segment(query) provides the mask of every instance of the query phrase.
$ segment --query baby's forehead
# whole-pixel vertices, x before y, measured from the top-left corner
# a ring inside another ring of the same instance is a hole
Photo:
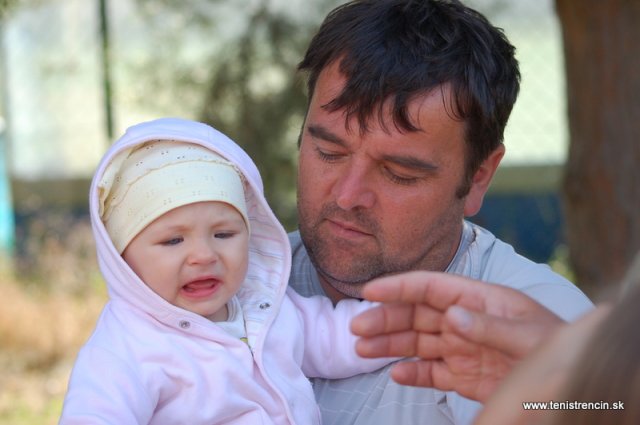
[[[232,203],[221,200],[204,200],[185,204],[177,207],[169,211],[182,210],[207,212],[216,217],[227,218],[234,217],[243,220],[242,213],[238,207]]]
[[[154,220],[154,222],[177,223],[190,223],[197,224],[201,223],[206,225],[213,224],[230,224],[234,223],[238,224],[242,223],[246,227],[245,219],[243,213],[235,205],[222,201],[200,201],[181,205],[166,212],[162,215]]]
[[[131,239],[146,226],[154,220],[172,210],[190,204],[202,202],[215,201],[227,204],[241,215],[248,229],[250,227],[246,203],[245,180],[238,167],[212,150],[200,144],[173,140],[149,140],[135,147],[127,154],[114,158],[109,166],[112,170],[106,170],[101,185],[101,218],[114,243],[119,250],[123,250]]]

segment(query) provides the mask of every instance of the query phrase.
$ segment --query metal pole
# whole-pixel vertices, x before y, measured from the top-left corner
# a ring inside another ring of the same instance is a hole
[[[108,17],[107,0],[98,0],[100,31],[99,33],[101,45],[101,72],[104,101],[105,127],[107,137],[109,141],[113,140],[114,130],[113,108],[112,95],[111,64],[111,53],[109,33]]]
[[[10,259],[14,251],[15,239],[15,219],[11,193],[10,164],[9,160],[10,132],[9,106],[8,61],[4,39],[4,35],[6,26],[5,18],[0,12],[0,267],[8,265],[9,261],[4,261],[3,257]]]

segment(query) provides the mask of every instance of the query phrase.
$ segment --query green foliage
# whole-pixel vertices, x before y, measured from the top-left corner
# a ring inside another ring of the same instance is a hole
[[[19,0],[0,0],[0,20],[1,20],[6,16],[7,16],[13,7],[17,4]]]
[[[281,16],[272,15],[266,7],[256,12],[251,18],[246,32],[227,50],[228,54],[218,59],[218,69],[209,82],[201,118],[230,136],[245,148],[258,165],[264,181],[266,195],[279,218],[290,228],[295,224],[295,175],[296,139],[302,121],[306,103],[306,96],[301,81],[295,77],[297,62],[301,57],[310,30]]]
[[[25,8],[35,6],[44,3],[51,0],[0,0],[0,24],[3,19],[8,17],[11,13],[20,8]]]
[[[339,2],[335,0],[314,1],[310,4],[301,0],[292,0],[289,8],[284,2],[229,0],[161,0],[137,0],[138,8],[154,41],[154,50],[145,52],[146,58],[136,57],[135,70],[129,75],[144,75],[144,80],[128,86],[137,86],[140,104],[149,105],[149,93],[153,93],[153,101],[167,110],[176,111],[176,101],[186,110],[196,110],[195,118],[212,125],[239,143],[256,162],[263,178],[266,196],[275,212],[288,230],[296,226],[295,191],[297,140],[306,108],[305,83],[296,70],[297,63],[301,60],[310,38],[327,12]],[[175,61],[177,55],[187,59]],[[134,92],[129,88],[127,96]],[[296,1],[299,9],[295,12]]]

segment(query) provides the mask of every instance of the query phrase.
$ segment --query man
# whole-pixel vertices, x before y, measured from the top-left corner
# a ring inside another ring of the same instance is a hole
[[[503,34],[478,13],[457,2],[438,0],[370,0],[349,2],[330,13],[314,37],[299,68],[308,73],[309,106],[300,137],[298,184],[299,231],[290,235],[293,251],[291,286],[304,296],[324,295],[336,302],[344,298],[362,298],[362,286],[372,278],[413,270],[443,271],[492,282],[521,290],[564,319],[572,319],[591,307],[591,303],[578,289],[546,267],[524,259],[489,232],[463,219],[477,213],[496,169],[504,154],[503,131],[519,90],[519,71],[513,48]],[[379,372],[338,381],[315,380],[314,389],[326,424],[352,424],[427,423],[431,425],[470,423],[480,405],[452,392],[402,386],[390,379],[388,367]]]

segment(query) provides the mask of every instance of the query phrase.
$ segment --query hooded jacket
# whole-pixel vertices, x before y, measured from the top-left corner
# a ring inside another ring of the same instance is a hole
[[[108,289],[109,299],[100,316],[93,333],[79,353],[71,375],[60,424],[320,424],[320,416],[308,377],[340,378],[374,370],[389,362],[389,359],[366,360],[358,357],[354,350],[355,339],[347,329],[352,316],[370,307],[370,303],[353,301],[341,302],[335,307],[324,297],[303,298],[287,288],[291,261],[291,251],[287,235],[267,203],[259,173],[254,163],[242,149],[223,134],[204,124],[180,119],[160,119],[131,127],[109,149],[98,166],[90,188],[90,214],[99,265]],[[208,319],[168,303],[143,283],[117,252],[100,218],[98,185],[108,165],[123,158],[123,152],[150,140],[173,140],[199,144],[217,153],[234,164],[246,180],[245,196],[251,229],[248,273],[237,295],[242,307],[247,335],[247,343],[228,334]]]

